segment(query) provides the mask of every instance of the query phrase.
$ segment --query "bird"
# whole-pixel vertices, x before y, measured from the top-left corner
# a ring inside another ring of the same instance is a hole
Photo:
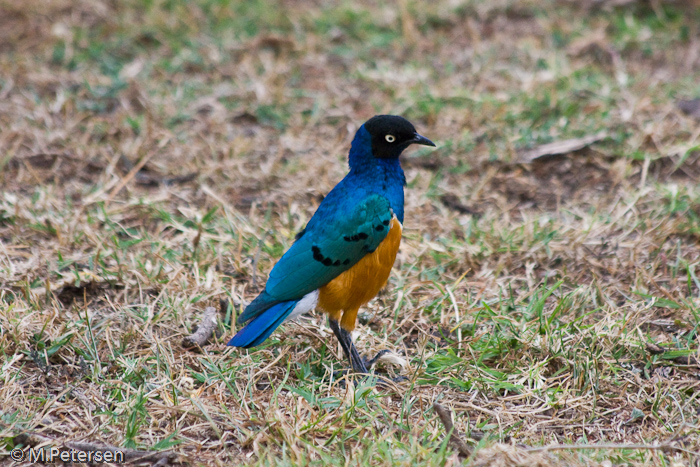
[[[337,338],[354,373],[367,374],[385,350],[368,361],[360,356],[350,335],[356,327],[358,310],[373,298],[386,285],[401,242],[404,216],[404,190],[406,179],[398,157],[412,144],[436,147],[432,141],[418,133],[413,124],[399,115],[376,115],[365,122],[357,131],[352,141],[348,156],[349,172],[326,196],[304,228],[297,234],[294,242],[272,269],[264,289],[239,315],[237,322],[246,325],[228,342],[228,346],[248,348],[260,345],[285,321],[292,320],[316,308],[328,315],[329,326]]]

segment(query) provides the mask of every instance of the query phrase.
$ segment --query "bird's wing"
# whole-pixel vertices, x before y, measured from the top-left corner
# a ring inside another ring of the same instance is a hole
[[[298,299],[326,284],[343,272],[349,269],[367,254],[373,252],[388,234],[393,214],[388,199],[379,195],[370,195],[351,209],[348,214],[338,213],[326,220],[319,219],[308,225],[304,233],[283,256],[271,271],[265,290],[270,297],[276,301]]]

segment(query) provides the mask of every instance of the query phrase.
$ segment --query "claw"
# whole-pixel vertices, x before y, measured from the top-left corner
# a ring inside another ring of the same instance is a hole
[[[338,339],[344,352],[350,361],[351,367],[350,369],[335,373],[334,378],[339,372],[343,376],[350,371],[362,375],[366,375],[365,378],[377,378],[377,386],[387,387],[392,383],[400,382],[406,379],[402,376],[393,379],[371,374],[369,370],[373,367],[380,358],[391,352],[386,349],[379,352],[370,360],[360,357],[353,343],[349,332],[339,326],[338,322],[329,318],[329,325]]]
[[[380,358],[391,351],[386,349],[377,353],[374,358],[373,358],[369,360],[363,359],[363,361],[365,365],[368,369],[371,369]]]

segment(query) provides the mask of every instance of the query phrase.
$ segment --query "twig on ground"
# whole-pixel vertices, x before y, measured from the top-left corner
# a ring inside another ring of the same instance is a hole
[[[461,214],[469,214],[477,216],[483,214],[462,203],[457,196],[452,193],[446,193],[440,197],[440,201],[447,207]]]
[[[682,365],[700,365],[697,359],[689,355],[683,355],[667,359],[669,360]],[[645,347],[648,352],[652,355],[661,355],[665,353],[674,350],[672,349],[668,349],[658,345],[651,343],[647,343]]]
[[[663,348],[662,347],[652,343],[646,343],[646,350],[652,355],[657,355],[662,354],[667,350]]]
[[[681,452],[693,455],[697,455],[697,453],[671,444],[671,441],[653,445],[639,444],[618,444],[614,443],[573,445],[564,445],[560,444],[547,446],[525,448],[526,451],[531,452],[536,452],[560,450],[582,450],[605,449],[647,450],[661,450],[665,452]]]
[[[182,346],[186,348],[201,347],[212,337],[217,326],[218,320],[218,311],[213,307],[208,307],[204,310],[204,314],[200,323],[194,333],[188,336],[183,339]]]
[[[25,446],[51,445],[60,444],[64,450],[86,451],[97,451],[117,453],[123,453],[125,462],[130,463],[134,463],[149,462],[153,465],[164,466],[174,461],[178,458],[178,454],[172,451],[145,451],[129,449],[96,443],[86,442],[67,441],[63,442],[52,438],[34,433],[29,432],[18,435],[14,438],[14,444],[21,444]]]
[[[150,153],[141,158],[141,159],[121,180],[119,184],[111,191],[106,200],[108,203],[112,201],[115,196],[128,184],[145,165],[156,153],[151,151]]]
[[[433,402],[433,409],[435,410],[444,426],[447,433],[450,433],[450,441],[462,456],[469,457],[473,450],[462,440],[461,435],[458,430],[454,427],[451,415],[447,409],[436,402]]]
[[[198,172],[192,172],[185,175],[177,176],[164,176],[157,174],[144,173],[143,171],[140,171],[134,175],[134,179],[137,184],[145,186],[171,185],[182,184],[192,181],[197,177]],[[134,169],[134,164],[129,159],[122,155],[119,160],[119,161],[127,172],[129,172]]]

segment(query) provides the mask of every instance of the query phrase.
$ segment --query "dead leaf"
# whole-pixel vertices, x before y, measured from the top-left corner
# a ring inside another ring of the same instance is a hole
[[[593,135],[554,142],[542,145],[532,149],[519,152],[516,163],[530,163],[543,157],[548,156],[564,155],[584,148],[607,137],[607,131],[602,131]]]

